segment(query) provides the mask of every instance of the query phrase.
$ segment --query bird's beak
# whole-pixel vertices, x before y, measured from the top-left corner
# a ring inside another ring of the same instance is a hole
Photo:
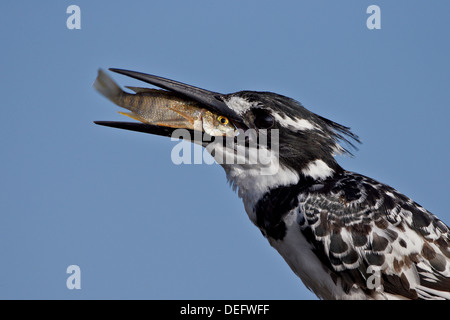
[[[202,105],[204,108],[228,118],[231,122],[236,124],[241,123],[242,119],[235,111],[228,107],[226,103],[223,100],[224,95],[216,92],[210,91],[186,84],[172,80],[157,76],[129,70],[111,68],[108,70],[121,74],[146,82],[153,85],[181,95]],[[141,123],[102,121],[95,121],[96,124],[106,126],[123,129],[147,133],[170,137],[174,129],[172,128]]]
[[[182,136],[174,136],[173,134],[176,129],[174,128],[162,126],[148,124],[135,122],[127,122],[105,121],[94,121],[95,124],[110,127],[122,129],[139,132],[168,137],[182,139],[194,143],[201,145],[205,147],[211,142],[215,141],[216,136],[211,136],[206,133],[200,134],[196,134],[192,129],[185,129],[190,133],[187,135],[183,134]]]
[[[172,80],[153,75],[133,71],[111,68],[108,70],[140,80],[161,88],[180,94],[191,100],[193,100],[199,103],[208,109],[226,117],[232,121],[240,121],[240,118],[235,111],[229,108],[223,101],[223,94],[203,89],[196,87]]]

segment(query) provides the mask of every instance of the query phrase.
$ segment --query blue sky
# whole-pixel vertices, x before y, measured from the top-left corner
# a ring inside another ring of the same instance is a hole
[[[93,120],[126,120],[112,103],[100,96],[92,87],[98,68],[116,67],[154,74],[224,93],[245,90],[273,91],[297,99],[313,112],[350,127],[364,141],[353,158],[339,158],[342,167],[387,183],[410,197],[449,224],[450,214],[446,205],[449,187],[450,50],[449,1],[199,1],[4,1],[0,3],[0,58],[2,107],[0,205],[0,299],[315,299],[247,217],[241,201],[228,185],[222,168],[217,165],[174,165],[169,156],[176,143],[165,138],[95,126]],[[366,8],[373,3],[381,7],[381,30],[368,30]],[[71,3],[81,7],[81,30],[68,30],[66,9]],[[78,265],[81,270],[81,290],[69,290],[66,286],[68,265]],[[137,81],[118,75],[112,75],[121,85],[143,85]]]

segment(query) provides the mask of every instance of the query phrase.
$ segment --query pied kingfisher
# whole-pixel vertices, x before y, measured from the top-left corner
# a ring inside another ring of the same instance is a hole
[[[277,167],[273,174],[261,174],[257,164],[221,163],[231,184],[243,201],[247,215],[308,288],[322,299],[450,299],[450,229],[440,220],[421,206],[389,186],[368,177],[343,169],[334,158],[335,153],[350,153],[338,143],[343,140],[351,145],[351,140],[359,142],[358,138],[348,128],[313,113],[291,98],[269,92],[242,91],[230,94],[216,93],[164,78],[137,72],[119,69],[109,70],[146,82],[195,101],[203,107],[227,117],[236,127],[244,132],[251,129],[258,134],[278,129],[279,143],[276,149]],[[175,129],[141,123],[96,121],[102,125],[166,136],[170,136]],[[233,157],[236,153],[237,144],[227,144],[222,142],[216,144],[215,153]],[[269,144],[265,146],[257,144],[254,148],[266,148],[272,152],[274,148]]]

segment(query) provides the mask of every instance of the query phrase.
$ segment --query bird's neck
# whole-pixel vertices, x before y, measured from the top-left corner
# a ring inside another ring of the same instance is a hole
[[[343,170],[335,161],[331,162],[327,162],[320,160],[315,160],[307,163],[296,169],[279,163],[268,167],[264,167],[256,165],[241,165],[237,164],[229,165],[222,165],[226,172],[228,180],[235,191],[237,190],[239,197],[243,199],[245,209],[253,222],[255,217],[251,217],[254,213],[256,204],[260,201],[273,190],[291,186],[306,185],[311,185],[327,179],[339,173]]]
[[[297,184],[300,178],[299,174],[294,170],[281,165],[273,172],[265,172],[264,169],[258,166],[242,165],[235,164],[228,166],[224,166],[228,180],[235,191],[237,190],[240,198],[249,203],[257,202],[267,191],[278,186]]]

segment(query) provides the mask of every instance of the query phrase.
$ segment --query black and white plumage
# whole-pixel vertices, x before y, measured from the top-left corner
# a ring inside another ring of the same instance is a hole
[[[383,299],[407,298],[412,299],[444,298],[449,299],[449,235],[447,226],[419,205],[390,187],[369,178],[347,171],[343,171],[329,178],[306,185],[300,184],[287,192],[280,191],[284,195],[292,191],[292,209],[287,209],[283,218],[273,227],[269,224],[264,228],[270,242],[285,258],[291,267],[318,296],[325,299],[360,299],[364,298]],[[307,253],[313,252],[306,259],[302,258]],[[262,200],[261,207],[269,196]]]
[[[208,91],[163,78],[125,70],[112,70],[181,94],[202,104],[206,107],[228,117],[237,127],[245,132],[251,129],[261,135],[276,129],[279,135],[279,148],[267,147],[276,161],[276,169],[273,174],[261,174],[261,170],[275,163],[265,164],[221,164],[232,186],[243,200],[247,215],[309,289],[322,299],[450,299],[450,235],[448,227],[435,216],[413,201],[391,187],[359,174],[344,170],[333,157],[337,153],[350,153],[338,143],[343,140],[351,144],[351,140],[358,142],[358,137],[350,132],[348,128],[312,113],[295,100],[274,93],[244,91],[226,95]],[[98,122],[103,125],[169,136],[171,130],[140,124]],[[236,157],[236,144],[231,146],[218,140],[214,149],[214,157]],[[254,148],[265,148],[261,144]]]

